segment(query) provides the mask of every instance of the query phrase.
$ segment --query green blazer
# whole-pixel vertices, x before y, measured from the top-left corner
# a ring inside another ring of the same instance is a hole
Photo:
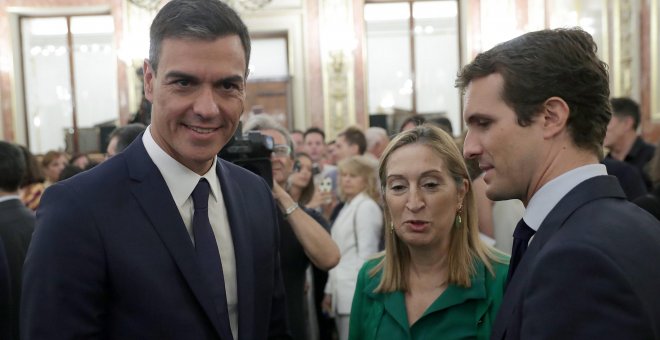
[[[382,258],[366,262],[359,274],[351,311],[349,339],[354,340],[389,339],[489,339],[491,328],[502,300],[508,265],[499,263],[493,263],[495,276],[491,275],[481,261],[477,262],[476,274],[472,279],[472,286],[468,288],[451,285],[441,294],[412,326],[409,325],[403,292],[399,291],[388,293],[373,293],[380,281],[383,271],[378,272],[374,277],[369,277],[369,272]]]

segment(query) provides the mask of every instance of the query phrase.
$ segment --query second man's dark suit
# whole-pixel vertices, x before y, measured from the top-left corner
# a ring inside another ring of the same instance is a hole
[[[581,183],[560,200],[541,224],[509,284],[492,332],[492,339],[660,339],[660,221],[626,200],[616,178],[609,176],[597,176]]]

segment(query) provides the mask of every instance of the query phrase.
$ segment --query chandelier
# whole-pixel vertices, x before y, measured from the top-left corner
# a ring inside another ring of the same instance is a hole
[[[155,11],[158,7],[161,1],[162,0],[128,0],[129,3],[133,4],[138,7],[151,11]]]
[[[268,4],[273,0],[223,0],[226,4],[238,11],[245,10],[252,11],[259,10]]]
[[[251,11],[259,10],[271,2],[273,0],[218,0],[224,2],[231,7],[238,11],[246,10]],[[127,0],[131,3],[141,8],[153,11],[157,10],[158,7],[162,0]]]

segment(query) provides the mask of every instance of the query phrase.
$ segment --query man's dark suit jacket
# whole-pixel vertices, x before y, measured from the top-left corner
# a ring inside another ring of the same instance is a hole
[[[21,276],[23,265],[34,229],[35,221],[34,213],[30,210],[18,199],[11,199],[6,201],[0,202],[0,239],[3,242],[7,265],[10,285],[8,307],[9,314],[6,320],[1,321],[8,322],[11,335],[8,339],[19,339],[19,333],[18,324],[20,299],[21,293]]]
[[[626,200],[616,178],[609,176],[599,176],[584,181],[562,198],[545,219],[532,240],[507,289],[492,332],[492,339],[660,339],[660,334],[660,243],[660,221]]]
[[[140,137],[126,150],[92,169],[50,187],[43,196],[37,216],[37,224],[25,265],[24,286],[21,315],[21,325],[25,339],[219,339],[220,322],[209,290],[204,284],[192,242],[165,181],[147,153]],[[239,339],[287,338],[287,332],[284,293],[280,270],[278,247],[279,239],[276,211],[271,192],[265,181],[248,171],[218,158],[217,170],[227,211],[235,250],[238,303]]]

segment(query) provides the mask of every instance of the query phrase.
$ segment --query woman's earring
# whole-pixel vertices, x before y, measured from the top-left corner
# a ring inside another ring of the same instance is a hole
[[[394,228],[392,220],[390,223],[390,233],[393,234],[394,232]]]
[[[461,219],[462,211],[462,206],[459,206],[459,208],[456,215],[455,222],[456,227],[460,227],[460,226],[462,222],[462,217]]]

